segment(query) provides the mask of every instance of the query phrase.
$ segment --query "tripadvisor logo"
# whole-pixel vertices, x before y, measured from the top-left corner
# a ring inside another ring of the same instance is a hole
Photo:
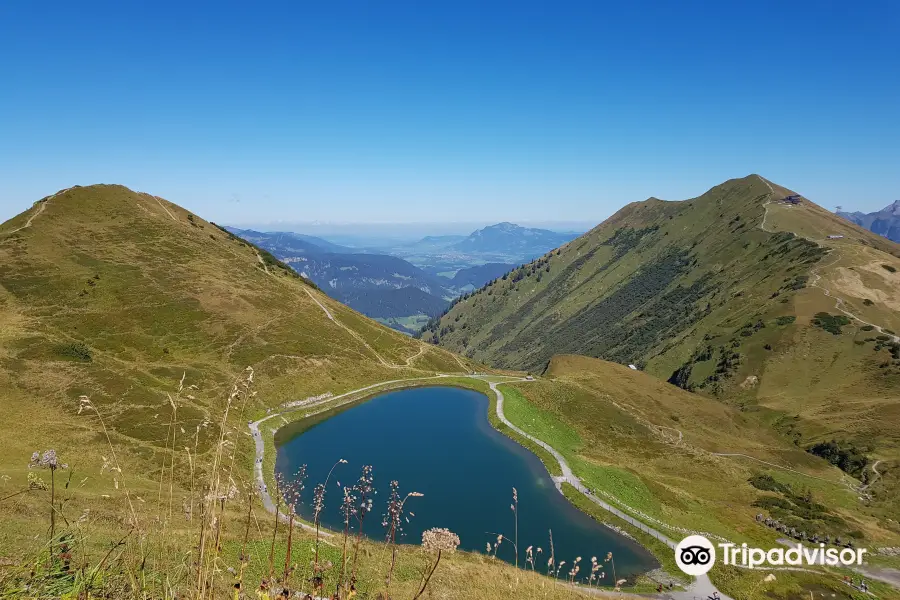
[[[752,569],[759,567],[778,566],[788,565],[793,566],[809,565],[842,566],[862,565],[866,549],[840,548],[827,548],[823,542],[815,546],[805,546],[799,543],[794,546],[774,548],[767,550],[751,547],[747,544],[717,543],[722,564]],[[677,566],[685,573],[694,576],[702,575],[708,572],[716,562],[716,547],[706,537],[693,535],[682,540],[675,548],[675,558]]]
[[[697,576],[707,573],[713,566],[715,562],[716,556],[715,548],[711,542],[703,536],[695,535],[691,535],[681,541],[675,548],[675,558],[677,566],[688,575]]]

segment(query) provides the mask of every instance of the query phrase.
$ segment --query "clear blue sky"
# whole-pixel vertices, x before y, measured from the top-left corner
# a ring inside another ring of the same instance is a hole
[[[671,200],[695,196],[723,180],[758,172],[823,204],[875,210],[900,196],[900,3],[892,0],[867,2],[642,2],[414,1],[240,3],[46,1],[12,0],[0,5],[0,221],[25,209],[36,199],[72,184],[120,183],[167,198],[217,222],[238,224],[274,221],[599,221],[626,203],[653,195]]]

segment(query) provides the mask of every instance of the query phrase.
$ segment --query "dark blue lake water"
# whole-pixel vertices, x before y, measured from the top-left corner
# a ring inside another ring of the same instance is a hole
[[[482,393],[451,387],[425,387],[385,393],[364,402],[283,427],[276,436],[277,454],[276,471],[289,480],[302,464],[307,464],[309,476],[298,513],[312,520],[312,491],[316,483],[323,482],[335,461],[342,458],[349,462],[336,467],[326,492],[322,523],[331,530],[341,530],[344,524],[339,510],[344,493],[337,485],[354,485],[363,465],[372,465],[377,493],[372,511],[367,517],[364,532],[372,539],[384,539],[385,532],[381,525],[392,479],[399,481],[402,494],[415,490],[425,496],[410,498],[405,507],[414,514],[404,526],[403,543],[420,543],[422,530],[443,526],[460,535],[461,549],[485,552],[487,542],[494,543],[498,532],[513,539],[515,523],[511,508],[513,486],[517,488],[519,501],[519,564],[523,566],[526,546],[544,549],[537,570],[544,570],[549,553],[549,530],[552,534],[557,561],[565,560],[569,566],[578,555],[582,557],[580,576],[590,571],[590,557],[601,559],[613,551],[618,578],[629,577],[659,566],[656,560],[635,542],[619,535],[575,508],[557,491],[545,467],[535,455],[492,428],[487,419],[489,401]],[[511,543],[502,543],[497,557],[513,563],[515,554]],[[609,572],[604,583],[613,583]]]

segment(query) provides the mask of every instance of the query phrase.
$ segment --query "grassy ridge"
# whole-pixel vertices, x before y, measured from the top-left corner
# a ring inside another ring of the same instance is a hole
[[[753,175],[718,185],[696,199],[670,203],[653,198],[626,206],[590,232],[464,298],[423,333],[424,339],[492,365],[543,372],[556,354],[579,354],[632,365],[676,386],[722,401],[765,422],[803,449],[830,440],[863,449],[869,464],[855,475],[867,483],[875,474],[870,467],[878,460],[895,471],[900,459],[900,344],[891,338],[900,328],[900,247],[834,215],[806,199],[799,205],[783,205],[777,200],[793,192]],[[894,475],[882,480],[882,485],[896,485]]]

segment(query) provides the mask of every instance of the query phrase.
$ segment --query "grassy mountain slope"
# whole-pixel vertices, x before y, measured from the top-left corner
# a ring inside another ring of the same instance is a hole
[[[676,388],[647,374],[614,363],[575,355],[558,355],[551,360],[545,379],[511,385],[530,405],[511,403],[511,415],[544,438],[554,439],[593,488],[607,490],[630,505],[664,521],[733,538],[739,535],[766,541],[774,534],[754,522],[759,508],[752,505],[759,493],[747,480],[761,469],[799,487],[812,486],[847,523],[829,533],[846,536],[852,530],[864,531],[866,539],[883,541],[892,537],[883,512],[875,505],[861,505],[853,488],[858,484],[842,471],[800,449],[774,431],[759,414],[740,410],[719,401]],[[753,461],[723,457],[716,454],[743,454],[758,459]],[[795,472],[771,468],[760,461],[791,466]],[[809,524],[827,531],[826,523]]]
[[[770,427],[765,415],[680,389],[642,372],[614,363],[581,356],[559,355],[551,359],[544,377],[534,381],[504,385],[507,418],[527,432],[549,442],[563,454],[575,472],[599,497],[661,528],[677,540],[689,529],[765,547],[778,547],[778,538],[790,537],[757,521],[757,514],[773,517],[811,535],[838,537],[872,549],[900,541],[900,527],[894,519],[898,479],[892,470],[865,490],[876,498],[862,502],[859,481],[799,448]],[[776,593],[755,573],[718,567],[709,575],[734,598],[805,598],[810,588],[791,573],[776,573],[783,590]],[[819,583],[840,591],[839,576],[819,578]],[[884,590],[885,597],[895,597],[898,592]]]
[[[174,396],[184,375],[178,406],[178,447],[189,447],[195,463],[202,463],[219,435],[220,417],[233,382],[249,365],[255,370],[257,396],[243,409],[257,411],[291,400],[329,392],[336,394],[374,382],[462,369],[461,363],[447,352],[429,347],[365,318],[328,298],[274,258],[165,200],[110,184],[68,189],[37,202],[32,209],[0,225],[0,397],[4,417],[0,424],[5,449],[0,464],[0,497],[24,485],[24,466],[34,450],[55,448],[65,460],[79,466],[80,496],[96,500],[95,515],[113,522],[121,518],[123,505],[98,499],[110,493],[109,452],[99,422],[79,413],[81,396],[88,396],[101,413],[132,490],[146,500],[157,497],[156,480],[169,438],[169,394]],[[0,506],[5,524],[0,530],[0,557],[32,539],[35,524],[43,528],[41,501],[27,495]],[[187,456],[180,454],[177,480],[186,487],[189,482]],[[251,457],[240,479],[249,486]],[[241,424],[237,411],[230,418]]]
[[[427,340],[498,366],[542,371],[554,354],[571,353],[634,364],[663,380],[755,410],[768,411],[774,423],[804,443],[836,437],[867,446],[874,458],[900,459],[900,407],[896,401],[900,387],[900,355],[891,335],[852,319],[835,330],[843,309],[889,331],[900,331],[896,298],[900,297],[900,246],[851,224],[808,201],[789,207],[777,201],[792,192],[755,175],[722,183],[696,199],[670,203],[653,198],[628,205],[587,234],[500,279],[459,302],[423,335]]]

